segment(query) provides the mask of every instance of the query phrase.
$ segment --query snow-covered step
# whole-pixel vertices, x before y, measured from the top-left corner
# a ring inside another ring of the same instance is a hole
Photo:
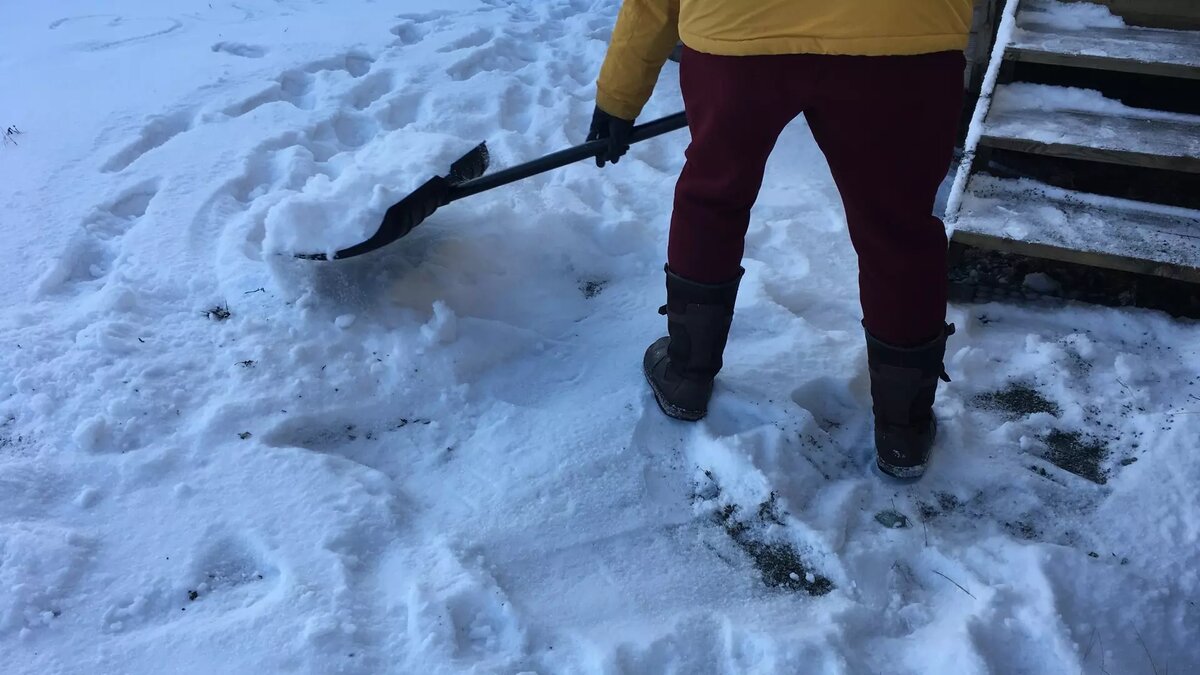
[[[1089,90],[1019,83],[997,86],[992,106],[985,121],[980,142],[983,146],[1056,157],[1194,173],[1200,173],[1200,116],[1171,113],[1129,107]]]
[[[1006,52],[1006,60],[1088,68],[1190,79],[1200,79],[1200,31],[1189,31],[1123,26],[1072,25],[1067,22],[1039,21],[1036,14],[1025,14],[1025,2],[1016,29]],[[1032,3],[1034,9],[1045,5]]]
[[[1200,211],[1148,204],[1056,189],[1033,181],[1004,179],[977,174],[971,180],[953,225],[955,241],[972,247],[1173,279],[1200,284]]]
[[[1186,30],[1200,30],[1200,4],[1193,0],[1092,0],[1092,2],[1099,1],[1112,12],[1130,23],[1141,26]],[[1069,0],[1073,2],[1085,2],[1085,0]]]

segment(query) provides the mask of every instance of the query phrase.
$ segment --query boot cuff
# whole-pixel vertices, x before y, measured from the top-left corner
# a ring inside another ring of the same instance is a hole
[[[946,324],[941,335],[924,344],[913,347],[897,347],[880,341],[864,329],[868,350],[868,361],[874,365],[882,365],[900,368],[911,368],[941,373],[942,371],[947,339],[956,332],[955,324]]]
[[[668,266],[664,266],[669,302],[677,301],[683,304],[718,305],[732,309],[735,303],[741,279],[745,272],[744,268],[739,268],[737,276],[726,282],[718,284],[707,284],[691,281],[672,272]]]

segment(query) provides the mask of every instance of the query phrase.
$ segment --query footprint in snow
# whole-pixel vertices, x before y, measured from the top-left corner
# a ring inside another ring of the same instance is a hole
[[[350,92],[350,102],[353,108],[360,111],[369,107],[392,91],[395,85],[394,74],[390,71],[385,71],[372,74],[356,85]]]
[[[142,220],[159,190],[158,181],[146,181],[132,186],[120,192],[114,200],[96,209],[82,222],[82,230],[71,239],[62,253],[31,287],[34,297],[42,297],[64,288],[101,281],[109,275],[121,252],[121,244],[124,236]]]
[[[425,646],[441,651],[454,660],[478,664],[507,662],[522,656],[526,639],[525,629],[510,600],[491,575],[476,565],[469,566],[448,550],[443,550],[433,562],[434,568],[421,575],[421,580],[412,587],[409,594],[410,635],[425,635]]]
[[[316,103],[316,93],[315,88],[318,74],[325,73],[341,74],[357,79],[367,74],[375,61],[374,57],[360,51],[351,51],[346,53],[315,61],[299,68],[291,69],[280,74],[273,83],[259,93],[227,107],[223,112],[228,117],[237,118],[248,114],[265,105],[278,102],[286,103],[302,110],[312,110]]]
[[[310,110],[316,101],[311,93],[314,79],[311,73],[300,70],[290,70],[282,74],[264,90],[229,107],[222,112],[229,117],[236,118],[249,114],[261,107],[272,103],[283,102],[302,110]]]
[[[493,39],[485,46],[471,50],[469,54],[450,66],[446,72],[454,79],[460,81],[467,80],[483,73],[497,71],[512,73],[538,60],[537,48],[515,35],[502,35]]]
[[[423,91],[411,92],[403,91],[388,98],[376,113],[376,117],[383,129],[390,131],[404,128],[418,121],[423,115],[423,109],[426,99],[427,93]]]
[[[5,590],[0,596],[0,642],[10,637],[26,638],[31,632],[45,630],[48,634],[59,634],[63,626],[54,625],[60,621],[72,623],[71,610],[78,611],[80,586],[90,571],[97,547],[96,542],[78,531],[47,524],[36,517],[26,521],[18,520],[0,523],[0,586]]]
[[[399,447],[410,444],[416,448],[444,447],[441,429],[431,419],[414,415],[398,415],[387,406],[374,409],[361,407],[350,411],[333,411],[289,419],[263,435],[263,442],[270,446],[280,448],[297,448],[319,454],[340,458],[360,467],[396,479],[411,471],[414,457],[398,452]]]
[[[201,542],[187,562],[179,561],[180,571],[169,570],[166,576],[175,580],[156,578],[145,587],[137,590],[111,606],[102,617],[105,631],[116,633],[153,627],[199,615],[213,617],[248,610],[268,597],[280,582],[280,569],[248,539],[239,534],[217,532],[211,532],[209,541]],[[157,566],[170,568],[174,565],[164,556]]]
[[[483,28],[479,28],[437,49],[438,53],[448,53],[461,50],[478,48],[490,42],[496,35],[495,31]]]
[[[219,42],[212,45],[211,50],[215,53],[225,53],[234,56],[246,58],[260,58],[266,55],[268,51],[265,47],[235,42]]]
[[[101,172],[112,173],[123,171],[145,155],[162,146],[181,134],[191,129],[196,124],[197,114],[193,109],[186,109],[150,118],[138,132],[134,141],[126,145],[107,160],[101,168]]]

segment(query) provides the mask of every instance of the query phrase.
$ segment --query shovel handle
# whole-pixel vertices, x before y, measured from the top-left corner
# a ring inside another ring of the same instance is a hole
[[[455,175],[476,175],[487,168],[486,148],[481,145],[456,162],[449,176],[436,176],[388,209],[378,230],[367,240],[336,252],[333,259],[351,258],[374,251],[406,235],[442,206],[454,201],[586,159],[596,157],[607,148],[608,140],[601,139],[551,154],[539,159],[492,174],[457,183],[452,182]],[[631,145],[687,126],[685,114],[681,112],[632,128],[630,138]],[[328,260],[327,253],[297,253],[297,257],[310,260]]]
[[[600,139],[547,155],[538,159],[452,186],[448,196],[450,202],[467,197],[586,159],[595,158],[608,147],[608,139]],[[687,121],[684,111],[636,126],[632,129],[629,141],[631,145],[686,127]]]

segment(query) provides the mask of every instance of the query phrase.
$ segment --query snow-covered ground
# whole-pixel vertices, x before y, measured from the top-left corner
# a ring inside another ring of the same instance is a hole
[[[407,238],[372,256],[324,264],[297,260],[279,251],[333,248],[369,231],[384,207],[483,139],[499,168],[582,141],[617,0],[172,0],[53,1],[6,7],[0,31],[0,125],[23,131],[0,148],[0,285],[0,628],[0,673],[570,673],[635,675],[725,673],[1185,673],[1200,670],[1200,328],[1156,313],[1093,308],[956,307],[936,462],[922,482],[898,486],[871,471],[869,399],[852,257],[838,195],[801,119],[786,131],[771,162],[748,245],[747,276],[711,418],[693,426],[664,419],[641,380],[641,350],[663,332],[661,271],[673,184],[687,140],[685,131],[639,146],[616,168],[582,164],[446,207]],[[669,63],[645,120],[680,108],[675,65]]]

